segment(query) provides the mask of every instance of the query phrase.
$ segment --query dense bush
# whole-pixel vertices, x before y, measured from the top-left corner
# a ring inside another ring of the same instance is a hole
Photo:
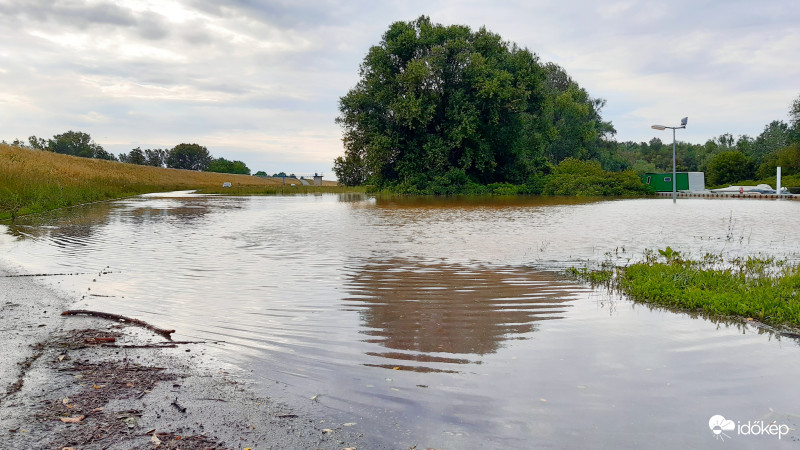
[[[595,161],[581,161],[573,158],[569,158],[561,162],[547,178],[542,193],[546,195],[593,196],[610,196],[645,195],[653,192],[651,187],[642,183],[638,175],[632,169],[621,172],[608,172],[603,170],[599,162]]]
[[[752,166],[750,161],[744,153],[737,151],[725,151],[714,156],[709,162],[706,169],[706,182],[711,186],[716,186],[751,178],[753,174]]]

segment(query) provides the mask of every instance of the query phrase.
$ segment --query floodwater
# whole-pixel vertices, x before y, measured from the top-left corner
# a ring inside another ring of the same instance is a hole
[[[709,252],[730,256],[765,255],[797,260],[800,253],[799,201],[691,199],[596,200],[537,198],[489,199],[388,199],[357,195],[229,197],[168,193],[85,206],[22,221],[0,234],[0,258],[34,274],[60,274],[40,278],[75,298],[75,306],[133,316],[162,327],[178,329],[175,339],[208,341],[216,359],[240,369],[259,392],[326,419],[321,428],[352,426],[365,432],[373,448],[711,448],[797,448],[800,444],[800,344],[741,324],[720,322],[644,306],[564,278],[562,268],[641,258],[645,249],[672,248],[697,257]],[[715,435],[708,423],[715,414],[732,421],[737,427]],[[788,434],[754,433],[757,422],[789,428]]]

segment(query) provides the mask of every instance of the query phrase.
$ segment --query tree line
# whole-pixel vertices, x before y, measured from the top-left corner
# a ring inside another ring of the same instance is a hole
[[[337,122],[343,129],[344,154],[334,160],[334,171],[341,184],[351,185],[372,184],[380,188],[404,192],[430,192],[448,184],[489,186],[495,184],[528,185],[528,190],[541,192],[551,175],[571,173],[579,165],[586,174],[597,171],[641,173],[672,170],[672,148],[656,137],[648,142],[616,142],[613,125],[600,116],[605,100],[592,97],[557,64],[541,62],[537,55],[482,28],[475,32],[466,26],[433,24],[425,15],[411,22],[393,22],[378,44],[369,49],[360,67],[360,80],[340,101]],[[684,171],[706,171],[708,185],[769,176],[779,164],[786,174],[800,173],[800,96],[790,108],[791,123],[772,121],[758,137],[722,135],[701,145],[678,143],[677,169]],[[598,162],[600,167],[573,164],[572,160]],[[557,170],[566,159],[569,167]]]
[[[790,122],[775,120],[769,123],[758,136],[740,135],[736,137],[728,133],[709,139],[703,144],[676,143],[676,166],[678,171],[701,171],[706,173],[706,183],[712,186],[747,180],[764,180],[776,175],[776,167],[780,166],[784,175],[800,175],[800,97],[793,102],[789,112]],[[641,174],[648,172],[663,172],[672,170],[672,144],[663,142],[658,138],[654,138],[647,142],[636,143],[631,141],[614,143],[614,151],[601,155],[600,161],[606,170],[622,170],[630,168]]]
[[[93,140],[88,133],[77,131],[70,131],[60,134],[54,135],[52,139],[45,139],[34,136],[30,136],[27,143],[16,139],[10,145],[76,156],[116,161],[132,164],[201,171],[249,175],[251,171],[244,162],[236,160],[231,161],[221,157],[217,158],[213,157],[205,146],[193,143],[181,143],[169,149],[142,149],[138,147],[116,156],[108,152]]]

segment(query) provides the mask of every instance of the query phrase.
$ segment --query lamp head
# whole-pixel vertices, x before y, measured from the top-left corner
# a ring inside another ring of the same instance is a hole
[[[681,119],[681,126],[684,127],[686,126],[688,121],[688,117],[683,117],[685,118]]]
[[[651,127],[652,129],[661,130],[665,130],[666,128],[666,126],[660,125],[652,125]]]

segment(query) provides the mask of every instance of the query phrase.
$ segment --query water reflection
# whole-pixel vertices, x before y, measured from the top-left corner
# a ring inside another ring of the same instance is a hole
[[[110,202],[102,202],[57,210],[39,215],[24,216],[7,226],[6,233],[19,239],[34,238],[39,239],[43,238],[51,240],[51,244],[65,249],[90,245],[91,238],[111,223],[120,222],[137,226],[163,221],[178,225],[186,225],[197,226],[193,222],[201,220],[208,214],[245,207],[248,197],[216,197],[191,194],[183,191],[173,193],[151,194]]]
[[[111,221],[109,213],[111,207],[111,203],[102,203],[87,207],[80,207],[57,210],[45,214],[20,217],[15,223],[9,224],[6,233],[20,239],[36,239],[51,236],[53,240],[53,245],[63,248],[88,245],[89,238],[98,230],[107,225]]]
[[[533,198],[485,199],[394,199],[356,195],[282,197],[149,196],[93,205],[22,221],[0,236],[0,258],[25,266],[29,273],[87,274],[46,278],[76,297],[77,306],[137,317],[157,325],[178,329],[181,338],[223,343],[208,350],[223,360],[249,368],[269,397],[341,412],[339,423],[354,422],[380,439],[372,447],[491,448],[611,448],[649,444],[670,448],[696,448],[713,438],[705,426],[711,413],[746,419],[771,412],[796,415],[800,397],[794,386],[800,370],[799,348],[791,339],[771,340],[748,329],[700,320],[603,296],[593,302],[588,289],[529,266],[552,268],[601,260],[621,245],[632,255],[669,245],[687,254],[722,253],[727,256],[800,253],[800,228],[793,223],[800,202],[740,201],[684,201],[677,204],[658,199],[611,201]]]
[[[375,198],[375,206],[392,209],[401,208],[433,208],[437,209],[450,208],[465,209],[486,208],[498,210],[515,207],[556,206],[589,204],[603,202],[609,202],[609,198],[597,197],[566,197],[544,196],[450,196],[443,197],[431,196],[405,196],[379,195]]]
[[[560,318],[569,304],[564,303],[575,298],[574,285],[568,287],[552,273],[534,271],[517,267],[474,267],[442,263],[422,263],[414,260],[393,259],[384,261],[371,261],[360,270],[352,274],[346,282],[347,297],[343,302],[358,313],[365,327],[361,333],[370,336],[365,342],[377,343],[389,349],[420,353],[416,354],[397,352],[367,353],[372,356],[405,361],[463,364],[472,362],[468,359],[443,356],[457,354],[484,355],[495,352],[509,339],[524,339],[525,334],[536,330],[536,321]],[[422,371],[447,370],[421,366],[374,364],[383,367]]]

